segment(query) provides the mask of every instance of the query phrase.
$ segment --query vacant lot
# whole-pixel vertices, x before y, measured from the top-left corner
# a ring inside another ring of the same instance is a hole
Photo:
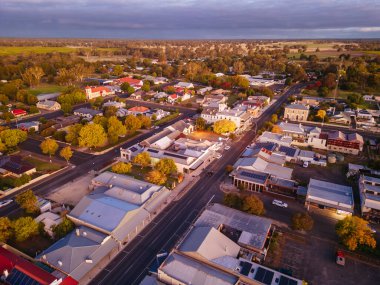
[[[48,162],[32,157],[25,157],[24,160],[35,166],[37,171],[46,173],[53,172],[58,170],[63,167],[62,166],[58,164],[51,162],[53,163]]]
[[[336,183],[341,184],[347,184],[346,171],[347,173],[347,165],[342,163],[343,164],[328,164],[327,167],[311,165],[310,164],[308,168],[304,168],[299,165],[295,165],[293,173],[293,178],[301,184],[305,185],[309,182],[310,178],[318,179]]]
[[[219,137],[222,137],[223,139],[223,136],[217,134],[212,132],[206,131],[196,131],[187,136],[191,139],[196,140],[204,140],[215,141],[219,141]]]

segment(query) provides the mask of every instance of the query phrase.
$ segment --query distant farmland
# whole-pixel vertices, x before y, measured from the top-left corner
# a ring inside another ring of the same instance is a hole
[[[64,47],[55,47],[33,46],[3,46],[1,47],[0,48],[0,56],[14,55],[27,54],[33,53],[37,54],[54,53],[54,52],[61,53],[69,53],[76,52],[81,49],[86,50],[90,48]],[[117,48],[94,48],[94,50],[101,51],[115,51],[119,49]]]

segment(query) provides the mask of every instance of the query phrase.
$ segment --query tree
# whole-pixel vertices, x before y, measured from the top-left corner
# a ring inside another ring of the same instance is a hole
[[[63,103],[61,106],[61,110],[66,114],[67,114],[71,113],[73,109],[71,104],[69,103]]]
[[[240,196],[240,195],[232,193],[226,193],[223,198],[223,202],[226,206],[240,210],[241,208],[242,210],[243,200]]]
[[[147,81],[146,80],[143,84],[143,86],[141,88],[142,91],[147,92],[150,90],[150,83]]]
[[[125,126],[123,124],[116,116],[113,116],[108,119],[108,128],[107,126],[109,142],[112,144],[116,143],[118,140],[120,136],[125,136],[127,131]]]
[[[35,195],[32,190],[28,190],[18,195],[17,195],[15,199],[16,203],[19,204],[20,207],[25,210],[26,213],[31,214],[38,212],[39,212],[38,201],[37,197]]]
[[[162,158],[155,164],[154,168],[164,174],[167,175],[177,172],[177,167],[173,159],[166,158]]]
[[[40,145],[40,147],[42,151],[44,154],[48,154],[50,158],[50,163],[51,161],[51,156],[55,154],[59,147],[58,142],[57,144],[56,140],[48,138],[49,139],[45,139]]]
[[[215,122],[213,128],[215,133],[220,134],[227,133],[235,131],[236,127],[236,124],[232,121],[225,119],[223,119]]]
[[[37,66],[33,66],[35,67],[28,68],[22,75],[22,77],[25,83],[32,87],[39,84],[42,77],[45,75],[41,67]]]
[[[196,124],[195,122],[196,128],[198,130],[204,130],[206,127],[206,120],[201,117],[198,117],[196,120]]]
[[[113,106],[109,106],[105,108],[104,112],[104,116],[107,118],[109,118],[113,116],[116,116],[117,111],[118,111],[117,107]]]
[[[92,148],[93,147],[99,147],[105,145],[105,144],[107,140],[107,136],[105,132],[103,127],[98,124],[94,123],[92,124],[88,124],[86,125],[80,130],[79,135],[78,142],[79,140],[79,146]]]
[[[0,217],[0,242],[2,242],[6,243],[8,240],[12,235],[12,224],[8,217]]]
[[[326,87],[331,90],[332,89],[334,89],[336,85],[336,74],[332,73],[329,73],[324,77],[323,82],[323,86]]]
[[[151,164],[151,158],[148,152],[141,152],[134,157],[132,161],[133,163],[141,166],[142,168],[147,166]]]
[[[271,132],[274,133],[282,134],[281,133],[283,132],[281,128],[279,127],[281,126],[276,125],[275,124],[272,128]]]
[[[8,147],[14,147],[16,146],[27,139],[27,133],[24,131],[17,129],[7,129],[2,131],[1,130],[0,137],[1,141]]]
[[[64,147],[60,152],[60,156],[65,159],[67,163],[68,163],[73,154],[73,153],[70,146],[66,146],[68,147]]]
[[[274,124],[276,124],[278,120],[278,115],[276,114],[272,114],[271,118],[271,122]]]
[[[131,172],[132,168],[132,164],[130,163],[119,162],[119,163],[113,165],[111,169],[112,171],[113,172],[119,174],[126,174]]]
[[[369,227],[368,226],[368,222],[363,219],[356,216],[348,216],[342,220],[338,221],[336,225],[336,232],[341,241],[348,249],[352,251],[356,250],[359,245],[366,245],[372,248],[376,248],[376,241]]]
[[[117,65],[115,66],[114,66],[113,70],[113,74],[116,76],[120,76],[123,72],[123,67],[121,65]]]
[[[313,228],[314,222],[311,216],[307,213],[295,213],[292,218],[292,228],[296,230],[304,230],[309,231]]]
[[[32,236],[37,235],[39,231],[39,227],[37,222],[31,217],[21,217],[14,221],[13,221],[12,225],[13,227],[16,241],[21,242],[26,240]]]
[[[230,164],[225,167],[227,168],[225,168],[227,173],[231,173],[234,169],[232,164],[231,166]]]
[[[234,72],[237,74],[242,74],[244,71],[245,67],[244,63],[240,60],[235,62],[234,61],[233,68]]]
[[[151,118],[147,116],[143,115],[144,116],[140,116],[136,117],[140,120],[141,124],[141,127],[147,129],[149,129],[151,127],[152,123]]]
[[[167,178],[164,174],[157,170],[151,170],[146,174],[145,179],[147,181],[154,184],[160,185],[164,184],[167,180]]]
[[[124,92],[127,92],[130,87],[131,87],[129,83],[127,82],[125,82],[120,85],[120,89]]]
[[[80,124],[74,124],[76,125],[69,126],[68,131],[65,137],[66,142],[68,142],[72,144],[73,145],[78,145],[79,143],[79,134],[83,126]]]
[[[321,109],[319,110],[318,111],[316,117],[319,117],[322,121],[324,119],[326,115],[326,111]]]
[[[75,226],[75,224],[69,219],[65,216],[64,218],[63,216],[62,222],[54,226],[53,226],[52,230],[54,234],[54,238],[56,239],[60,239],[64,237],[69,233],[74,230]]]
[[[251,214],[257,215],[261,215],[264,214],[265,211],[263,202],[256,196],[254,195],[249,195],[251,196],[246,196],[243,200],[242,210]]]
[[[141,122],[136,116],[132,115],[128,115],[125,120],[125,123],[126,129],[132,132],[136,132],[135,131],[141,128]]]

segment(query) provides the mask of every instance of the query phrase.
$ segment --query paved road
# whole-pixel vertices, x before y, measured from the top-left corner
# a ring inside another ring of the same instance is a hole
[[[163,250],[169,251],[189,226],[211,198],[220,192],[218,186],[220,181],[224,178],[225,172],[225,167],[229,164],[233,164],[247,145],[251,143],[256,134],[252,129],[240,139],[234,143],[229,151],[219,160],[214,161],[210,166],[216,173],[211,177],[206,176],[203,172],[199,181],[180,199],[174,202],[154,219],[149,226],[142,231],[126,248],[115,257],[107,267],[96,276],[90,284],[94,285],[119,284],[133,285],[139,283],[148,271],[147,267],[154,261],[156,254]],[[299,93],[302,85],[297,85],[292,87],[259,118],[255,121],[259,129],[281,105],[290,95]]]

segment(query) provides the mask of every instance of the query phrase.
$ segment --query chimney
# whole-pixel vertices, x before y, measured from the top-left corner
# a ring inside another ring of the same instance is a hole
[[[3,272],[3,274],[6,280],[7,276],[8,278],[9,273],[7,269],[6,268]]]
[[[63,264],[61,260],[58,260],[58,264],[61,268]]]
[[[93,263],[93,260],[91,258],[87,258],[85,261],[86,263],[91,264]]]
[[[80,236],[80,231],[77,227],[76,231],[76,235],[79,236]]]
[[[87,236],[87,232],[84,231],[83,234],[84,238],[85,237]]]

